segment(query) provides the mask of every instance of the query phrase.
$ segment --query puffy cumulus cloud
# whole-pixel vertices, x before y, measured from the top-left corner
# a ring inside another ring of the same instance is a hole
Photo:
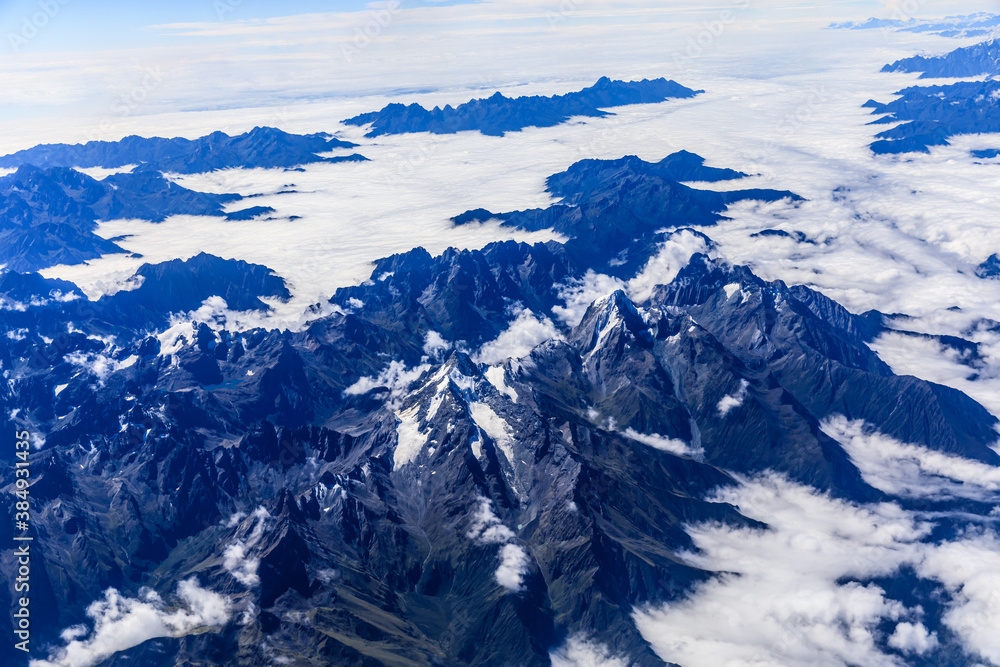
[[[75,351],[65,356],[65,360],[69,363],[91,374],[102,384],[118,368],[115,360],[102,354],[90,353]]]
[[[241,583],[248,587],[256,586],[260,581],[257,571],[259,566],[259,559],[249,557],[245,543],[238,541],[226,548],[223,554],[223,567],[229,572]]]
[[[424,355],[430,358],[438,358],[452,348],[452,344],[444,339],[440,333],[432,330],[427,332],[423,348]]]
[[[387,387],[393,394],[397,394],[405,390],[432,367],[428,364],[422,364],[412,368],[407,367],[405,363],[394,360],[375,377],[368,376],[362,377],[344,391],[345,395],[361,395],[379,387]]]
[[[938,339],[912,335],[891,331],[882,334],[869,345],[898,375],[911,375],[957,389],[970,396],[986,408],[995,416],[1000,416],[1000,334],[985,322],[961,333],[963,337],[977,344],[977,354],[974,358],[968,350],[962,350],[942,344]],[[901,322],[899,326],[906,327],[907,322]]]
[[[495,573],[495,578],[498,583],[510,592],[516,593],[523,590],[523,580],[527,573],[530,561],[527,553],[521,546],[509,543],[503,546],[500,551],[501,562]]]
[[[624,658],[614,655],[608,647],[581,634],[577,634],[568,638],[564,644],[550,653],[550,659],[553,667],[628,667],[628,663]]]
[[[893,633],[888,640],[888,645],[905,653],[922,655],[938,645],[937,635],[928,631],[926,627],[921,623],[902,622],[897,625]]]
[[[514,533],[502,523],[493,511],[491,501],[484,497],[480,497],[472,516],[472,525],[467,534],[467,538],[488,544],[503,544],[515,539]]]
[[[735,504],[744,515],[768,523],[767,529],[738,528],[717,523],[688,526],[687,530],[699,551],[682,556],[692,565],[722,574],[695,587],[687,599],[635,612],[636,626],[662,659],[690,667],[717,667],[721,665],[778,665],[798,667],[865,665],[872,667],[902,667],[899,658],[878,648],[877,625],[885,619],[904,622],[914,612],[888,597],[880,587],[847,581],[889,574],[915,558],[920,542],[931,529],[891,503],[860,507],[832,498],[772,474],[715,492],[712,501]]]
[[[530,558],[524,548],[514,543],[516,536],[513,531],[506,527],[494,513],[489,499],[480,496],[472,515],[472,524],[467,534],[468,538],[482,544],[498,544],[502,545],[499,551],[500,563],[494,575],[496,582],[509,591],[515,593],[523,590],[523,580],[529,569]]]
[[[495,340],[485,343],[474,357],[475,362],[490,364],[497,364],[509,358],[520,358],[529,354],[534,347],[548,340],[562,338],[558,331],[550,319],[536,316],[529,308],[521,311],[515,319]]]
[[[717,409],[720,416],[724,417],[734,409],[741,406],[745,400],[749,383],[745,380],[741,380],[739,388],[736,393],[724,396],[717,404]]]
[[[986,660],[992,665],[1000,665],[1000,635],[996,632],[1000,624],[1000,541],[994,533],[984,533],[928,549],[916,569],[921,576],[941,582],[952,596],[952,601],[943,618],[944,624],[957,635],[968,650]]]
[[[820,426],[825,433],[841,444],[868,484],[889,494],[906,497],[966,498],[980,500],[996,500],[1000,495],[1000,468],[916,445],[903,443],[877,432],[860,420],[850,420],[842,416],[834,416],[823,421]]]
[[[699,458],[705,453],[701,448],[697,448],[681,440],[667,437],[655,434],[643,434],[638,432],[631,428],[627,428],[622,434],[631,439],[642,443],[646,445],[675,455]]]
[[[940,619],[969,656],[1000,666],[1000,639],[994,629],[1000,624],[1000,540],[992,531],[967,529],[952,540],[931,541],[934,517],[907,511],[892,503],[860,505],[837,499],[771,473],[753,479],[739,478],[739,485],[718,490],[708,499],[736,506],[743,515],[767,524],[762,530],[709,523],[686,526],[697,550],[681,555],[689,564],[718,574],[693,588],[684,600],[638,610],[633,616],[639,630],[662,659],[691,667],[726,665],[846,666],[904,667],[907,655],[926,655],[939,647],[942,639],[925,625],[923,609],[906,607],[875,584],[862,582],[893,575],[905,566],[923,580],[937,584],[946,609]],[[931,487],[925,494],[931,497],[938,492]]]
[[[62,638],[66,645],[53,651],[47,660],[31,660],[30,667],[93,667],[118,652],[135,647],[151,639],[163,637],[181,637],[205,628],[219,628],[228,622],[232,612],[230,602],[223,596],[200,587],[196,579],[192,578],[178,583],[177,594],[180,605],[169,605],[158,595],[149,589],[141,591],[138,598],[125,598],[115,589],[107,589],[103,599],[91,603],[86,612],[94,625],[89,634],[84,626],[73,626],[62,633]]]
[[[559,297],[564,301],[565,306],[554,306],[552,310],[553,314],[566,325],[575,327],[580,324],[589,306],[598,300],[609,296],[614,292],[626,286],[622,281],[614,277],[588,270],[584,277],[579,279],[571,279],[559,287],[558,292]]]
[[[682,229],[669,235],[659,246],[657,254],[650,258],[647,263],[639,273],[627,282],[627,292],[632,300],[638,303],[646,302],[651,297],[655,286],[672,282],[682,268],[688,264],[692,256],[697,253],[709,253],[710,247],[704,236],[689,229]]]

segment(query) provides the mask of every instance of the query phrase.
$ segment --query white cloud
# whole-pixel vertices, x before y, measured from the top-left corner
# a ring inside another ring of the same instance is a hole
[[[243,520],[247,516],[246,513],[237,511],[233,514],[227,519],[220,522],[220,524],[223,523],[228,528],[233,528]]]
[[[717,409],[720,415],[724,417],[734,409],[741,406],[744,402],[749,384],[746,380],[741,380],[739,390],[734,394],[725,396],[718,402]]]
[[[661,435],[653,434],[642,434],[629,427],[622,433],[627,437],[647,445],[656,449],[680,456],[686,456],[700,458],[704,453],[701,448],[695,448],[681,440],[666,437]]]
[[[624,659],[613,654],[608,647],[583,635],[577,634],[568,638],[564,645],[549,654],[553,667],[628,667],[628,662]]]
[[[986,408],[995,416],[1000,416],[1000,335],[986,327],[978,327],[974,331],[962,333],[964,337],[979,344],[979,359],[973,363],[967,355],[934,339],[902,334],[897,332],[885,332],[869,345],[878,355],[897,375],[911,375],[933,382],[952,387],[967,394]]]
[[[766,476],[735,488],[719,490],[712,500],[735,504],[744,515],[769,523],[767,529],[736,528],[720,524],[692,525],[687,529],[699,551],[684,556],[692,565],[724,574],[696,586],[688,599],[636,612],[635,621],[640,631],[662,659],[692,667],[714,667],[727,664],[780,664],[787,667],[867,665],[873,667],[900,667],[900,661],[876,647],[876,627],[882,619],[901,620],[910,612],[900,603],[887,598],[884,591],[873,584],[841,583],[844,578],[890,574],[911,557],[916,542],[929,531],[897,507],[886,504],[863,508],[833,499],[776,476]]]
[[[471,518],[471,526],[466,535],[470,539],[482,544],[497,544],[502,545],[499,552],[501,562],[495,573],[495,579],[503,587],[511,592],[520,592],[523,588],[523,578],[527,574],[530,561],[528,554],[522,547],[514,543],[516,536],[513,531],[504,525],[493,511],[491,500],[480,496]]]
[[[995,534],[989,533],[970,537],[929,550],[917,567],[918,574],[942,582],[955,598],[943,618],[945,624],[961,638],[965,646],[994,665],[1000,665],[1000,635],[995,631],[1000,625],[1000,541]]]
[[[472,526],[467,533],[467,538],[489,544],[504,544],[515,539],[514,533],[502,523],[492,510],[492,503],[488,498],[480,497],[472,518]]]
[[[521,311],[515,319],[495,340],[483,344],[473,359],[479,363],[496,364],[510,358],[520,358],[526,356],[538,345],[548,340],[562,338],[552,322],[548,318],[536,316],[529,308]]]
[[[232,332],[240,332],[252,329],[280,327],[299,332],[307,323],[316,319],[339,311],[338,307],[328,303],[315,305],[310,310],[296,310],[297,305],[264,296],[260,300],[271,307],[272,311],[232,311],[225,299],[219,296],[211,296],[203,301],[197,310],[172,314],[169,319],[167,327],[156,335],[161,345],[161,354],[176,354],[181,348],[182,336],[189,344],[193,339],[193,333],[197,325],[204,324],[214,331],[226,330]]]
[[[659,246],[657,254],[650,258],[642,270],[626,284],[629,296],[636,303],[646,302],[652,295],[653,289],[658,285],[670,284],[682,268],[688,264],[693,254],[700,253],[708,253],[709,249],[705,239],[689,230],[681,230],[672,234]]]
[[[523,590],[523,580],[528,571],[530,561],[527,553],[521,546],[508,543],[502,547],[500,551],[501,563],[495,573],[495,578],[498,583],[510,592],[516,593]]]
[[[121,243],[145,258],[120,255],[46,273],[80,280],[89,291],[116,274],[128,275],[141,263],[208,251],[266,264],[291,281],[296,309],[327,299],[336,287],[366,280],[372,259],[422,245],[437,253],[448,246],[477,247],[497,238],[539,238],[488,225],[451,229],[449,217],[479,205],[497,211],[547,205],[543,179],[581,158],[616,158],[630,153],[654,160],[682,148],[699,152],[712,164],[759,174],[743,182],[702,184],[717,189],[769,186],[795,190],[809,199],[796,205],[742,203],[731,208],[726,224],[707,230],[730,260],[751,263],[764,277],[814,285],[856,311],[917,312],[924,322],[954,304],[963,308],[962,325],[991,310],[1000,286],[983,285],[967,271],[1000,243],[1000,230],[989,222],[997,206],[992,165],[973,165],[966,150],[996,140],[988,135],[961,138],[926,155],[875,160],[865,146],[877,130],[860,103],[869,98],[884,100],[911,78],[878,73],[878,64],[922,50],[940,50],[940,37],[899,33],[889,42],[877,31],[832,31],[822,27],[855,12],[871,13],[855,3],[825,3],[789,18],[789,2],[757,3],[692,56],[686,52],[719,11],[692,3],[677,7],[615,2],[560,11],[558,25],[549,25],[551,9],[520,2],[487,2],[435,8],[406,8],[356,63],[340,63],[339,48],[352,40],[359,15],[343,14],[187,26],[201,45],[170,50],[17,56],[2,66],[20,116],[0,124],[2,151],[50,141],[78,141],[109,120],[108,139],[129,135],[198,136],[217,129],[240,132],[262,123],[297,132],[334,131],[361,142],[370,163],[309,166],[305,172],[235,170],[181,179],[187,186],[266,195],[259,202],[300,218],[235,225],[221,220],[179,216],[157,225],[120,220],[101,224],[102,236],[131,235]],[[334,121],[396,101],[451,105],[500,89],[509,95],[562,93],[592,83],[598,72],[626,78],[661,74],[707,91],[696,99],[615,109],[615,115],[493,138],[476,134],[387,136],[374,142]],[[142,65],[164,63],[164,85],[127,116],[108,115],[109,104],[142,78]],[[484,58],[437,58],[427,67],[428,34],[454,54],[476,51]],[[65,123],[36,111],[39,86],[62,106]],[[750,235],[765,228],[804,231],[816,244]],[[235,50],[222,55],[210,42],[241,35]],[[653,261],[634,293],[643,295],[656,280]],[[665,54],[651,73],[648,57],[651,48]],[[783,20],[760,23],[756,17],[777,12]],[[275,194],[293,182],[298,193]],[[731,122],[734,108],[742,111],[740,123]],[[607,44],[599,56],[588,45]]]
[[[751,264],[763,278],[813,285],[858,313],[871,308],[917,315],[919,328],[957,335],[1000,300],[1000,281],[979,281],[970,270],[1000,244],[1000,231],[989,221],[999,202],[993,184],[995,166],[973,164],[967,149],[995,144],[995,135],[959,138],[950,146],[901,160],[873,158],[866,146],[877,129],[859,104],[870,97],[885,100],[901,85],[901,77],[880,74],[876,65],[924,48],[939,48],[940,38],[909,34],[887,43],[877,31],[823,31],[824,22],[783,20],[766,26],[739,19],[697,57],[686,57],[685,47],[703,28],[694,17],[715,12],[693,6],[686,15],[658,10],[655,21],[634,22],[621,6],[594,25],[579,6],[555,30],[481,24],[476,32],[463,25],[426,21],[393,23],[394,33],[352,66],[288,81],[288,60],[249,54],[211,60],[212,76],[204,75],[202,58],[184,55],[170,74],[170,93],[196,94],[197,106],[239,81],[242,107],[169,114],[156,105],[116,121],[115,136],[134,133],[197,136],[219,128],[234,132],[269,123],[295,132],[334,131],[360,142],[371,163],[311,166],[294,175],[278,170],[235,170],[180,178],[183,184],[208,190],[266,194],[258,203],[274,206],[280,216],[302,215],[302,219],[235,225],[221,220],[179,216],[157,225],[122,220],[101,224],[102,236],[130,235],[122,244],[145,258],[121,255],[45,272],[80,281],[89,294],[110,276],[129,275],[139,264],[207,251],[266,264],[288,279],[295,295],[290,312],[327,299],[336,287],[366,280],[374,258],[422,245],[435,254],[450,245],[477,248],[498,237],[542,239],[489,225],[452,228],[447,219],[470,207],[501,211],[549,205],[543,179],[581,158],[616,158],[630,153],[653,161],[684,147],[705,156],[709,163],[759,174],[743,181],[698,185],[721,190],[758,186],[795,190],[809,200],[795,204],[738,203],[729,209],[725,223],[706,230],[732,262]],[[596,70],[633,78],[648,75],[648,51],[674,45],[656,72],[707,91],[691,100],[617,108],[614,115],[492,138],[476,134],[387,136],[371,142],[359,128],[343,128],[330,121],[377,108],[390,101],[454,104],[500,87],[506,94],[562,93],[593,82]],[[30,79],[30,86],[10,85],[13,90],[33,90],[41,76],[61,76],[66,94],[91,90],[80,81],[89,71],[98,90],[113,64],[91,54],[86,59],[10,66],[10,75]],[[43,141],[80,139],[100,118],[86,118],[76,104],[65,128],[47,118],[0,124],[0,141],[12,148]],[[494,57],[486,72],[460,58],[425,67],[427,30]],[[636,297],[674,271],[670,255],[654,259],[628,287]],[[291,61],[326,59],[311,49],[340,48],[335,36],[318,34],[309,44],[295,40]],[[317,103],[275,104],[276,92],[303,86]],[[804,232],[814,243],[750,235],[767,228]],[[412,89],[413,80],[432,93],[373,96],[372,80],[386,90]],[[616,46],[598,62],[585,46],[597,40]],[[482,2],[480,7],[439,8],[444,12],[494,12]],[[732,123],[733,108],[745,110],[740,123]],[[355,97],[321,99],[332,90]],[[252,66],[252,79],[231,73]],[[278,33],[293,28],[282,23],[267,28]],[[296,194],[275,194],[294,182]],[[547,77],[532,77],[545,62]],[[167,109],[192,107],[190,100]]]
[[[589,269],[582,279],[569,279],[566,284],[560,286],[558,292],[560,298],[565,302],[565,306],[554,306],[552,310],[553,314],[564,323],[574,327],[579,325],[590,305],[599,299],[607,297],[617,290],[625,288],[625,284],[619,279],[603,274],[598,274]]]
[[[834,498],[770,473],[717,491],[708,499],[736,506],[743,515],[768,524],[765,529],[741,528],[713,522],[686,526],[697,550],[680,556],[692,565],[717,573],[714,578],[694,586],[686,599],[638,610],[634,616],[637,627],[662,659],[689,667],[714,667],[727,664],[843,667],[860,664],[875,667],[901,667],[907,663],[885,647],[912,654],[924,654],[934,649],[940,640],[923,625],[921,608],[909,608],[866,580],[894,575],[902,566],[912,568],[920,578],[944,586],[944,624],[958,636],[967,652],[1000,666],[1000,642],[994,629],[1000,621],[1000,541],[993,532],[978,530],[941,543],[929,541],[932,525],[927,515],[907,511],[892,503],[859,505]],[[892,629],[887,636],[880,635],[879,626],[887,622]]]
[[[392,360],[388,366],[381,371],[377,377],[364,376],[343,391],[347,395],[361,395],[379,387],[387,387],[394,395],[403,392],[422,375],[432,367],[428,364],[422,364],[409,369],[403,362]]]
[[[257,571],[259,566],[259,559],[248,557],[245,543],[238,541],[225,549],[223,556],[223,567],[229,572],[241,583],[248,587],[256,586],[260,581]]]
[[[898,624],[888,640],[888,645],[905,653],[921,655],[934,648],[938,645],[937,635],[928,631],[924,624],[903,622]]]
[[[981,500],[995,500],[1000,498],[1000,468],[916,445],[903,443],[876,431],[859,420],[852,421],[842,416],[834,416],[823,421],[820,426],[826,434],[841,444],[868,484],[889,494],[907,497],[967,498]]]
[[[425,338],[425,342],[423,346],[423,351],[426,356],[436,359],[445,352],[451,349],[452,345],[441,336],[441,334],[435,331],[428,331]]]
[[[104,354],[99,353],[75,351],[64,356],[64,360],[73,365],[94,376],[101,385],[115,372],[133,365],[138,358],[133,355],[120,362]]]
[[[47,660],[31,660],[30,667],[92,667],[118,652],[132,648],[156,637],[182,637],[204,628],[219,628],[229,620],[232,606],[225,597],[200,587],[194,578],[178,583],[177,595],[182,605],[178,608],[168,605],[154,592],[148,589],[141,592],[139,598],[126,598],[113,588],[106,591],[103,599],[94,602],[87,608],[87,615],[94,623],[88,637],[87,629],[79,625],[68,629],[62,634],[66,645],[53,651]]]

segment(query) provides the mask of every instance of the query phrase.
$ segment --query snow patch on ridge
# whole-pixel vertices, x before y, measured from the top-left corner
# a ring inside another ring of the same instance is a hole
[[[493,439],[511,465],[515,462],[513,447],[513,428],[488,405],[482,402],[473,402],[469,404],[470,414],[478,427]]]
[[[421,431],[417,417],[420,406],[418,405],[409,409],[395,414],[399,420],[396,427],[397,443],[394,452],[394,463],[393,470],[397,470],[403,466],[415,460],[426,443],[429,435]]]
[[[505,376],[506,374],[503,366],[491,366],[484,371],[484,376],[500,393],[509,397],[513,403],[517,403],[519,397],[516,391],[512,388],[506,385]]]

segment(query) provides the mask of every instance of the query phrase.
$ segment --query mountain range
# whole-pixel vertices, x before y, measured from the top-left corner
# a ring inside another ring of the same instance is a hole
[[[696,91],[664,78],[626,82],[602,77],[593,85],[576,92],[550,96],[528,96],[509,98],[498,92],[488,98],[475,99],[457,106],[434,107],[431,111],[417,104],[393,103],[376,112],[365,113],[345,120],[344,124],[358,126],[371,125],[366,137],[375,137],[384,135],[423,132],[438,134],[450,134],[462,131],[477,131],[489,136],[499,136],[529,127],[549,127],[562,124],[574,116],[601,117],[611,114],[603,109],[628,105],[658,103],[670,99],[693,97],[703,91]]]
[[[913,15],[902,8],[898,8],[893,13],[893,18],[870,18],[864,21],[854,21],[835,23],[828,26],[833,29],[867,30],[872,29],[923,34],[932,34],[947,38],[958,39],[981,37],[994,34],[1000,25],[1000,15],[988,12],[981,12],[965,15],[950,16],[945,18],[925,18]]]
[[[355,153],[323,158],[319,154],[341,149],[356,148],[357,144],[337,139],[327,134],[296,135],[271,127],[256,127],[251,131],[233,137],[219,131],[193,140],[182,138],[149,138],[129,136],[117,141],[91,141],[85,144],[45,144],[0,157],[0,168],[16,168],[26,164],[39,167],[94,168],[118,169],[135,165],[139,171],[186,174],[192,174],[232,168],[295,168],[303,165],[324,162],[360,161],[367,158]]]
[[[548,209],[494,215],[513,227],[558,230],[567,241],[530,244],[508,241],[434,256],[420,248],[377,261],[369,281],[334,294],[335,313],[317,317],[300,331],[229,328],[226,310],[267,310],[267,300],[288,298],[287,286],[266,267],[204,255],[139,268],[132,288],[91,302],[72,284],[12,270],[0,274],[0,360],[12,379],[1,387],[0,429],[23,423],[46,438],[32,458],[34,515],[33,606],[36,639],[59,665],[71,648],[83,664],[126,665],[395,664],[550,665],[554,651],[577,635],[591,637],[630,665],[664,664],[634,619],[639,610],[681,598],[717,574],[690,561],[692,522],[759,530],[765,526],[710,493],[769,471],[849,502],[876,503],[887,499],[847,448],[824,430],[829,420],[844,415],[911,446],[994,467],[997,419],[960,391],[895,374],[868,346],[885,327],[879,313],[853,314],[815,290],[765,280],[717,255],[709,232],[732,200],[798,198],[783,191],[705,192],[680,183],[743,178],[683,151],[656,163],[633,158],[582,161],[548,179],[548,191],[562,200]],[[920,579],[909,590],[924,603],[924,622],[942,641],[907,665],[960,664],[965,652],[947,626],[946,592]],[[106,206],[107,189],[68,170],[21,169],[10,192],[54,188],[77,206]],[[892,499],[903,507],[949,517],[941,535],[956,533],[994,508],[984,499],[945,496]],[[642,290],[633,282],[671,245],[689,248],[688,258]],[[124,631],[135,615],[180,625],[140,642]],[[510,341],[531,341],[521,353],[509,354]],[[99,618],[104,635],[87,635],[87,626]],[[878,650],[901,655],[883,636]],[[185,604],[186,621],[168,615]],[[483,219],[469,212],[456,225]],[[0,606],[13,603],[4,588]]]
[[[920,72],[920,78],[961,78],[1000,74],[1000,44],[995,38],[984,42],[967,47],[957,49],[941,56],[916,56],[896,61],[883,67],[882,72]]]
[[[103,238],[100,222],[208,215],[247,235],[276,209],[242,204],[256,195],[202,193],[170,179],[222,169],[297,169],[324,162],[366,160],[333,134],[293,135],[270,127],[243,134],[40,146],[0,158],[0,227],[0,430],[30,432],[32,658],[28,667],[398,666],[601,667],[725,664],[807,664],[948,667],[994,662],[995,525],[1000,494],[1000,420],[960,390],[897,372],[879,355],[887,339],[940,347],[951,371],[971,382],[988,375],[989,343],[1000,322],[980,317],[962,337],[909,332],[903,313],[853,312],[816,288],[770,279],[762,268],[729,260],[721,249],[732,204],[758,202],[783,214],[811,205],[793,190],[740,188],[749,175],[681,149],[653,162],[636,156],[578,160],[545,179],[542,208],[456,207],[443,233],[484,229],[550,233],[546,242],[503,240],[473,248],[411,249],[373,260],[369,278],[325,294],[295,327],[275,326],[269,316],[289,304],[297,285],[263,264],[205,253],[145,263],[101,297],[37,271],[125,252],[129,237]],[[594,86],[567,95],[487,98],[435,109],[396,104],[345,121],[369,136],[476,131],[489,136],[608,115],[608,108],[692,97],[701,93],[664,79],[624,82],[602,77]],[[876,155],[926,151],[959,134],[994,131],[998,81],[904,88],[895,102],[866,104],[887,128],[870,147]],[[902,60],[882,71],[940,72],[991,66],[992,42],[934,59]],[[830,240],[761,225],[745,232],[754,242],[814,249]],[[16,516],[16,449],[0,447],[2,507]],[[985,291],[1000,274],[996,253],[974,268]],[[0,609],[19,606],[10,587],[0,587]],[[13,544],[15,521],[0,522],[0,540]],[[136,168],[96,179],[78,170]],[[19,563],[5,556],[0,572],[13,581]],[[13,636],[12,618],[4,614],[0,633]],[[717,628],[743,635],[728,644]]]
[[[913,152],[928,152],[931,146],[949,145],[948,138],[958,135],[1000,132],[1000,113],[994,103],[996,95],[1000,94],[1000,81],[986,80],[925,87],[916,86],[897,91],[898,98],[887,104],[869,100],[863,106],[882,116],[871,124],[899,124],[876,135],[877,140],[869,146],[875,154],[895,154]]]
[[[62,167],[41,168],[26,164],[10,175],[0,177],[0,262],[14,270],[31,271],[59,264],[76,264],[108,254],[126,252],[116,244],[95,234],[99,220],[122,219],[142,219],[160,223],[171,215],[193,215],[224,216],[224,205],[242,198],[236,194],[215,195],[188,190],[166,179],[158,173],[144,171],[110,175],[99,181],[75,170]]]

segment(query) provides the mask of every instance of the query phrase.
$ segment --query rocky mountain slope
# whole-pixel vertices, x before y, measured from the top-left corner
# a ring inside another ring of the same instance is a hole
[[[389,134],[428,132],[439,134],[450,134],[462,131],[477,131],[490,136],[502,136],[507,132],[519,131],[527,127],[548,127],[564,123],[572,116],[599,117],[610,115],[604,109],[627,105],[657,103],[670,99],[695,97],[699,92],[663,78],[628,82],[601,77],[594,85],[576,92],[551,96],[527,96],[509,98],[498,92],[488,98],[475,99],[454,107],[450,105],[429,110],[417,104],[404,105],[400,103],[389,104],[380,111],[361,114],[346,120],[344,124],[360,126],[372,125],[366,136],[373,137]]]
[[[708,192],[684,186],[676,179],[734,179],[742,174],[706,167],[696,155],[680,154],[655,164],[633,159],[582,162],[548,181],[563,202],[549,209],[499,215],[506,225],[559,230],[568,241],[530,245],[511,241],[433,256],[421,248],[378,261],[369,281],[333,295],[336,311],[297,331],[231,328],[225,311],[268,308],[267,298],[287,298],[286,287],[265,267],[207,256],[140,268],[137,288],[91,303],[71,284],[9,270],[0,275],[0,360],[7,382],[0,386],[0,429],[29,428],[41,444],[32,455],[35,641],[36,665],[548,665],[576,637],[598,642],[625,664],[661,665],[665,660],[635,614],[684,597],[719,575],[693,559],[692,524],[763,531],[765,524],[712,493],[773,473],[848,503],[894,501],[903,510],[944,517],[928,541],[947,539],[990,515],[994,504],[973,494],[895,495],[873,480],[865,460],[830,433],[831,419],[859,420],[882,435],[967,465],[998,466],[996,418],[957,390],[895,374],[867,345],[882,326],[879,314],[855,315],[814,290],[767,281],[717,255],[709,238],[688,224],[711,231],[731,200],[795,196],[776,191]],[[922,621],[941,641],[905,664],[961,664],[966,649],[948,627],[948,591],[921,579],[909,588],[928,598]],[[691,249],[680,264],[648,274],[649,263],[673,243]],[[904,654],[884,632],[877,647],[897,663]],[[5,465],[0,483],[10,491],[14,472]],[[0,539],[11,540],[11,521],[0,523]],[[14,604],[4,588],[0,607]]]

